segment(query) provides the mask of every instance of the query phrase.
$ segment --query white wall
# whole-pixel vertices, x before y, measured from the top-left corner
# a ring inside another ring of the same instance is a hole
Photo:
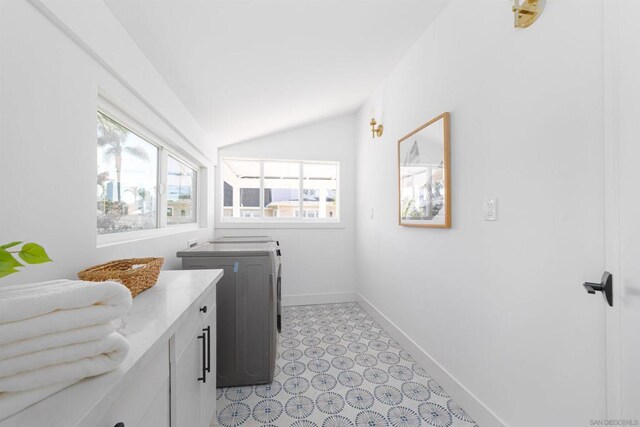
[[[605,417],[604,305],[601,298],[588,299],[580,283],[601,277],[603,266],[603,101],[601,0],[549,1],[541,20],[528,30],[513,30],[511,5],[503,0],[453,0],[357,115],[356,249],[358,272],[358,293],[391,321],[458,382],[462,402],[481,425],[504,424],[515,426],[579,426]],[[397,139],[444,111],[452,112],[452,230],[403,228],[397,225]],[[498,198],[498,222],[483,222],[482,200]],[[372,141],[368,123],[372,115],[386,126],[383,139]],[[369,220],[369,208],[375,208],[375,219]]]
[[[640,2],[633,0],[605,0],[605,117],[607,158],[608,162],[607,189],[607,269],[612,273],[614,280],[614,307],[608,311],[609,328],[607,337],[610,342],[610,372],[609,403],[612,418],[639,419],[640,414],[640,345],[640,265],[637,261],[640,256],[640,200],[638,196],[640,145],[637,138],[640,133],[640,81],[640,27],[634,17],[640,13]]]
[[[228,228],[239,226],[219,223],[220,197],[216,197],[216,235],[272,235],[281,242],[283,257],[283,295],[285,304],[302,304],[352,300],[355,296],[354,234],[355,140],[353,114],[331,119],[257,139],[220,148],[218,155],[219,159],[227,157],[277,159],[335,161],[340,161],[340,225],[319,225],[313,228],[298,228],[257,226],[260,228]],[[217,195],[222,195],[222,180],[218,179]]]
[[[23,282],[63,277],[74,278],[76,272],[88,266],[116,258],[158,256],[166,257],[166,268],[178,267],[175,252],[185,247],[190,238],[208,239],[213,233],[213,218],[208,218],[208,227],[188,232],[97,249],[96,240],[96,112],[98,89],[104,91],[166,140],[175,144],[178,152],[187,152],[213,170],[213,165],[203,154],[203,134],[183,107],[178,107],[177,99],[151,67],[122,28],[114,24],[115,19],[101,2],[57,2],[52,4],[70,9],[75,5],[93,5],[74,14],[69,9],[69,25],[77,27],[79,23],[99,22],[102,40],[112,38],[119,41],[111,46],[111,58],[98,57],[90,47],[99,48],[98,53],[105,56],[110,52],[108,45],[90,41],[82,48],[60,28],[64,23],[53,24],[42,12],[27,1],[2,1],[0,5],[0,201],[0,242],[19,240],[35,241],[45,246],[55,263],[27,267],[23,272],[2,279],[2,284]]]

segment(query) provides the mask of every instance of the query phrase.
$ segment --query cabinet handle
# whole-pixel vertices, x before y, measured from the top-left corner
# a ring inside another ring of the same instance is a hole
[[[198,340],[202,339],[202,377],[198,377],[198,381],[203,381],[201,382],[206,383],[206,377],[207,371],[205,363],[206,363],[206,336],[204,333],[196,338],[200,339]]]
[[[211,373],[211,328],[212,327],[208,326],[202,331],[207,333],[207,362],[206,369],[207,373]]]
[[[207,307],[206,305],[200,308],[200,312],[205,313],[207,313]]]

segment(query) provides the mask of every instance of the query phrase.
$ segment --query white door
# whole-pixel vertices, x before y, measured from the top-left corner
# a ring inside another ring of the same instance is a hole
[[[620,425],[639,425],[640,421],[640,22],[640,0],[604,0],[605,76],[605,101],[607,208],[606,266],[614,275],[614,308],[607,310],[608,372],[608,418],[618,420],[629,420],[631,424],[615,424]]]

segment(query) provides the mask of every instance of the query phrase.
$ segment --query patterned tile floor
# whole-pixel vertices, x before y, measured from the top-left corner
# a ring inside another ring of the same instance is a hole
[[[447,394],[407,352],[356,303],[301,306],[283,308],[283,326],[280,338],[275,380],[272,384],[266,385],[218,389],[218,422],[220,426],[342,427],[379,426],[408,427],[420,426],[449,427],[477,427],[472,419]]]

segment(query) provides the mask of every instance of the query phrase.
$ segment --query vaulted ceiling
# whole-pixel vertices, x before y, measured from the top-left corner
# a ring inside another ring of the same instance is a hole
[[[392,70],[441,10],[447,0],[106,0],[107,5],[155,67],[216,144],[225,145],[257,137],[336,115],[355,111]]]

